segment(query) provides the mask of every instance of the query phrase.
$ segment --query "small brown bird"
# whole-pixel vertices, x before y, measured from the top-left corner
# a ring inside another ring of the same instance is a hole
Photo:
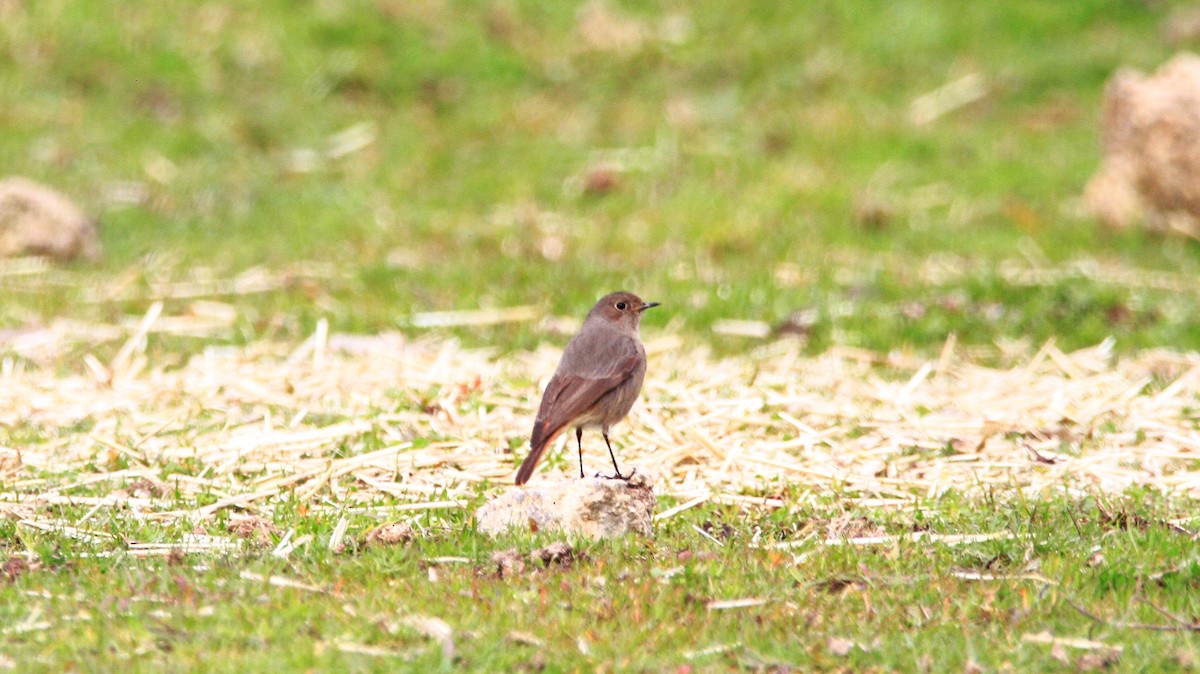
[[[515,484],[522,485],[528,481],[550,442],[564,429],[574,425],[579,452],[580,474],[584,477],[581,440],[583,428],[599,428],[609,449],[617,478],[622,479],[608,436],[609,428],[626,417],[641,390],[646,370],[646,355],[639,336],[641,313],[659,303],[646,303],[630,292],[615,292],[599,300],[590,311],[580,331],[567,345],[556,371],[544,393],[531,436],[531,451],[518,470]]]

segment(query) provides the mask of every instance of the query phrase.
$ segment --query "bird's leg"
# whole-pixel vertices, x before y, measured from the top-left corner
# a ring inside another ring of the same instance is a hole
[[[611,447],[607,433],[607,431],[603,431],[602,434],[607,446],[616,472],[615,477],[617,479],[626,480],[629,478],[621,475],[619,468],[615,459],[615,455]]]
[[[585,477],[584,472],[582,456],[582,448],[581,443],[582,431],[582,427],[576,427],[576,433],[577,443],[579,455],[580,475],[581,479]]]

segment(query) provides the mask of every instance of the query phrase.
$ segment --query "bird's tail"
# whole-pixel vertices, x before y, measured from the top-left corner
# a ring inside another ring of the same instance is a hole
[[[542,456],[546,454],[546,449],[558,435],[558,431],[552,433],[545,438],[540,438],[541,433],[534,432],[533,439],[529,444],[529,455],[521,464],[521,468],[517,468],[517,477],[516,482],[518,487],[529,481],[529,477],[533,477],[533,471],[537,468]]]
[[[548,420],[538,419],[533,430],[530,443],[531,451],[519,468],[515,482],[519,486],[527,482],[536,468],[547,448],[561,430],[561,426],[557,428],[551,427]]]
[[[519,468],[515,480],[515,484],[519,486],[525,484],[529,480],[541,459],[549,443],[547,440],[531,447],[531,450]]]

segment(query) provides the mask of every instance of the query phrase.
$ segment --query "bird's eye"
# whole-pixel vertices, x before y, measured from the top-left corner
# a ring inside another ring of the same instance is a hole
[[[622,311],[626,310],[628,305],[623,301],[619,302],[617,302],[615,306],[619,311]]]

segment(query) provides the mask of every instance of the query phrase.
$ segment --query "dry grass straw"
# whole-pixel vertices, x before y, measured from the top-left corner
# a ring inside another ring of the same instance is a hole
[[[38,362],[11,354],[20,343],[9,339],[0,368],[0,511],[32,528],[48,528],[91,542],[112,537],[86,527],[97,511],[115,509],[152,522],[203,521],[228,508],[268,515],[282,496],[298,498],[312,511],[378,514],[462,507],[481,484],[508,485],[524,452],[535,404],[560,352],[557,347],[500,357],[441,338],[410,340],[396,334],[358,336],[330,334],[324,324],[302,344],[258,343],[243,348],[211,347],[181,365],[166,367],[147,360],[145,342],[161,323],[185,321],[155,305],[147,315],[126,325],[61,328],[63,341],[122,335],[125,342],[111,361]],[[642,399],[627,423],[614,433],[621,464],[655,471],[659,491],[681,500],[666,516],[708,501],[780,507],[785,487],[802,499],[835,493],[866,505],[895,508],[952,490],[969,493],[1117,492],[1137,484],[1192,497],[1200,496],[1200,432],[1195,427],[1200,364],[1198,356],[1156,351],[1116,359],[1109,343],[1067,354],[1050,342],[1012,367],[993,369],[959,356],[952,340],[932,361],[839,348],[818,357],[805,357],[796,342],[781,341],[747,355],[717,359],[674,338],[650,336],[650,372]],[[592,470],[604,470],[608,461],[598,436],[585,436],[585,458]],[[571,474],[575,465],[573,447],[561,461],[542,466],[540,480]],[[66,504],[88,508],[86,516],[66,523],[53,517]],[[227,540],[193,536],[188,549],[222,549]]]

